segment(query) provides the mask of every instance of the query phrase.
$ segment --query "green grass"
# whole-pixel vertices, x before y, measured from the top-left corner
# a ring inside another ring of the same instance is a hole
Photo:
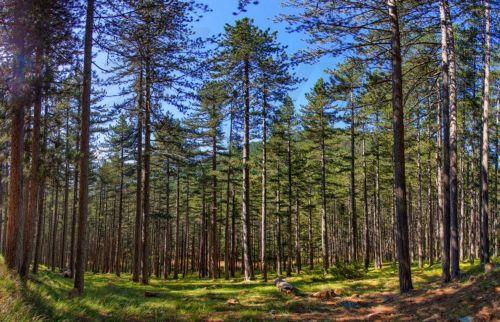
[[[118,321],[167,320],[200,320],[214,315],[220,318],[232,320],[247,320],[256,319],[272,312],[279,314],[286,314],[303,310],[314,310],[320,312],[329,308],[319,302],[307,301],[304,295],[327,288],[339,290],[343,296],[373,292],[398,291],[397,267],[388,264],[381,270],[370,269],[363,277],[352,280],[343,279],[338,276],[324,275],[318,272],[309,272],[300,276],[293,276],[286,279],[299,289],[299,296],[302,300],[280,293],[271,282],[265,283],[259,281],[259,276],[253,282],[245,282],[240,278],[227,281],[222,279],[216,281],[192,277],[175,281],[171,280],[166,281],[152,278],[149,286],[131,282],[131,276],[126,274],[119,278],[112,274],[86,274],[84,297],[70,298],[69,293],[72,288],[72,280],[64,278],[43,268],[36,278],[37,282],[30,281],[24,286],[7,275],[4,268],[0,275],[0,306],[7,307],[6,311],[0,308],[0,317],[6,316],[8,321],[32,321],[45,320],[49,321],[96,320]],[[414,285],[417,289],[428,287],[430,282],[438,280],[440,273],[440,264],[420,269],[416,267],[412,269]],[[462,263],[461,267],[462,271],[477,270],[477,264]],[[156,298],[144,298],[144,291],[159,292],[160,296]],[[230,299],[237,299],[237,304],[230,305],[226,302]]]

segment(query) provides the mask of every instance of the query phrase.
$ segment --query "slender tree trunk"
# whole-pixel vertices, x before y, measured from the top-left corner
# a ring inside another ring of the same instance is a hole
[[[247,58],[244,63],[244,85],[245,97],[244,120],[244,133],[243,156],[243,193],[242,216],[243,248],[244,266],[245,268],[244,273],[244,277],[246,281],[253,279],[253,274],[251,254],[250,218],[250,188],[249,167],[250,141],[250,91],[249,72],[250,64]]]
[[[70,177],[69,164],[69,109],[68,107],[66,118],[66,123],[65,154],[65,172],[64,176],[65,184],[64,182],[63,211],[63,223],[61,235],[60,263],[59,265],[62,272],[66,266],[66,237],[68,216],[69,192],[69,179]]]
[[[324,131],[322,131],[321,146],[320,145],[321,155],[321,232],[323,265],[323,269],[326,274],[329,267],[329,262],[328,239],[327,218],[326,209],[327,205],[326,196],[326,159],[325,152]]]
[[[84,288],[84,275],[86,260],[86,228],[88,213],[88,185],[89,155],[90,121],[91,74],[92,60],[92,40],[94,13],[94,0],[87,0],[87,6],[85,36],[84,64],[83,81],[82,104],[80,151],[80,169],[79,206],[78,235],[75,270],[75,279],[74,286],[79,294],[83,294]]]
[[[225,226],[225,244],[224,265],[225,279],[229,279],[230,274],[231,258],[231,240],[230,217],[230,209],[231,187],[232,163],[231,165],[232,157],[233,133],[234,112],[231,108],[230,117],[229,137],[228,148],[228,167],[227,172],[226,195],[226,203]]]
[[[261,267],[263,280],[267,282],[266,250],[266,234],[267,226],[266,228],[267,212],[267,103],[266,99],[267,95],[266,89],[263,91],[264,101],[262,113],[262,166],[261,199],[261,257]]]
[[[308,255],[309,265],[309,269],[313,271],[314,265],[314,254],[313,235],[313,229],[312,222],[313,224],[312,211],[313,210],[312,199],[311,186],[309,186],[308,195],[308,249],[309,257]]]
[[[211,234],[210,232],[211,240],[211,276],[214,280],[218,275],[218,257],[217,250],[219,246],[216,242],[217,222],[217,177],[216,173],[217,169],[217,139],[216,132],[215,130],[212,140],[212,172],[211,176],[212,181],[211,212]]]
[[[55,197],[53,213],[52,231],[51,236],[52,236],[51,243],[51,270],[54,271],[56,263],[55,264],[56,256],[56,249],[57,233],[58,225],[59,217],[58,219],[59,212],[58,214],[59,206],[59,181],[57,177],[59,175],[55,174],[56,178],[55,179]],[[58,168],[58,165],[56,165],[56,168]]]
[[[180,222],[180,168],[178,163],[176,166],[176,218],[175,241],[175,246],[174,263],[174,267],[173,278],[176,279],[178,278],[179,265],[180,243],[180,226],[179,228]]]
[[[427,207],[429,224],[428,229],[428,250],[429,266],[432,266],[434,263],[434,216],[432,204],[433,204],[432,197],[432,183],[431,160],[431,150],[430,146],[428,150],[427,161],[427,178],[428,182],[427,191]],[[431,130],[429,124],[428,129],[428,141],[431,142]]]
[[[287,260],[286,275],[291,277],[292,267],[292,256],[293,246],[292,242],[293,238],[292,229],[292,162],[291,155],[292,151],[291,142],[291,125],[290,122],[287,126],[287,171],[288,191],[287,189],[288,196],[287,219],[288,242],[287,243],[288,247],[287,256]]]
[[[450,261],[451,279],[459,279],[459,251],[458,216],[458,200],[457,163],[457,125],[456,80],[456,74],[455,51],[453,31],[449,7],[447,0],[442,0],[442,5],[445,12],[445,19],[449,65],[449,142],[449,194],[450,230]]]
[[[350,195],[351,211],[352,247],[352,251],[353,261],[356,262],[358,257],[357,254],[358,245],[357,230],[357,223],[356,200],[355,173],[355,118],[354,120],[355,108],[354,103],[352,99],[352,89],[351,91],[351,97],[350,101],[351,109],[351,126],[350,130],[351,138],[351,154],[350,163],[351,167],[350,176]]]
[[[364,264],[365,270],[368,270],[370,259],[370,252],[371,244],[370,246],[369,225],[369,214],[368,207],[367,184],[367,170],[365,150],[365,140],[363,137],[362,144],[363,170],[363,192],[364,214],[365,219],[364,236],[364,244],[365,249],[364,260]]]
[[[122,247],[122,234],[123,212],[123,200],[124,178],[124,139],[123,134],[120,138],[120,177],[119,194],[118,217],[118,222],[117,245],[117,249],[115,263],[115,273],[117,276],[121,276],[122,262],[122,256],[123,252]],[[168,182],[168,175],[167,180]]]
[[[488,222],[489,211],[488,198],[488,143],[489,145],[488,134],[489,106],[490,84],[490,45],[491,39],[490,4],[490,0],[484,0],[485,33],[484,66],[483,103],[482,110],[482,114],[481,159],[481,211],[481,252],[482,266],[490,262],[489,245]]]
[[[418,216],[416,216],[418,233],[417,231],[418,239],[418,264],[421,269],[424,264],[424,251],[425,233],[423,208],[422,199],[422,166],[421,155],[420,136],[421,138],[420,129],[420,114],[421,113],[417,112],[417,122],[416,126],[417,134],[417,161],[418,193],[417,200]]]
[[[138,95],[137,137],[137,150],[136,173],[136,206],[134,240],[134,250],[133,275],[132,280],[139,283],[141,267],[140,265],[142,257],[141,255],[142,225],[142,162],[143,158],[142,153],[142,129],[143,119],[142,115],[143,105],[143,78],[142,65],[140,68],[138,82],[136,90],[136,94]]]
[[[148,284],[149,282],[150,262],[149,255],[149,241],[150,237],[149,234],[150,200],[150,168],[151,146],[151,127],[150,123],[151,105],[151,68],[149,59],[146,60],[146,82],[145,87],[146,91],[145,112],[145,136],[144,159],[144,180],[143,203],[143,233],[142,256],[142,284]]]
[[[404,126],[402,72],[402,67],[398,10],[396,0],[388,0],[389,12],[391,27],[391,43],[392,65],[392,95],[393,117],[394,143],[395,200],[396,212],[396,236],[397,252],[399,264],[399,281],[401,293],[406,293],[413,288],[411,278],[411,272],[409,252],[408,233],[408,226],[406,210],[406,194],[405,171],[404,130]]]
[[[295,222],[295,250],[296,256],[295,254],[296,266],[296,273],[300,275],[302,265],[301,260],[301,250],[300,229],[300,202],[299,193],[297,190],[296,201]]]
[[[77,160],[75,167],[73,183],[73,193],[72,216],[71,230],[70,245],[70,274],[72,278],[74,277],[75,265],[75,250],[76,241],[77,215],[78,196],[79,176],[79,165]],[[77,116],[77,121],[76,146],[76,150],[79,151],[80,133],[80,114],[81,104],[79,101]]]
[[[450,177],[450,116],[449,91],[449,69],[448,42],[445,9],[447,5],[446,0],[441,0],[440,5],[442,60],[442,104],[443,138],[442,146],[443,154],[442,184],[443,206],[442,241],[442,279],[444,283],[449,282],[451,278],[450,273]]]

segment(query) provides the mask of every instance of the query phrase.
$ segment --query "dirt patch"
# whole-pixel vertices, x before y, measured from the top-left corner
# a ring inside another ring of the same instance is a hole
[[[474,280],[461,283],[457,282],[451,283],[443,287],[436,283],[430,284],[428,288],[413,291],[405,295],[390,293],[368,294],[343,298],[339,298],[323,303],[331,308],[328,313],[320,312],[296,312],[278,317],[286,320],[297,321],[306,321],[311,320],[326,321],[331,320],[340,321],[379,320],[430,321],[457,320],[464,317],[470,317],[475,321],[500,321],[500,272],[496,271],[486,276],[479,277]]]

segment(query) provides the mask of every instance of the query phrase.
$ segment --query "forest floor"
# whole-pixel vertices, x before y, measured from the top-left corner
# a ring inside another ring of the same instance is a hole
[[[246,283],[240,278],[227,281],[192,278],[166,281],[153,278],[148,286],[132,283],[130,275],[123,274],[120,278],[112,274],[87,274],[85,295],[77,298],[69,296],[73,281],[43,268],[35,278],[23,284],[10,277],[0,259],[0,321],[7,321],[178,321],[271,320],[286,321],[293,320],[314,321],[337,320],[343,321],[362,320],[397,320],[430,321],[455,320],[468,321],[500,320],[500,271],[498,267],[489,274],[482,274],[478,264],[461,263],[463,278],[459,281],[442,286],[439,280],[440,264],[420,269],[413,266],[412,271],[415,290],[407,295],[398,295],[397,267],[388,264],[381,270],[371,269],[361,277],[354,279],[343,279],[333,275],[309,274],[287,278],[298,290],[294,295],[281,294],[271,282],[265,283],[258,280]],[[156,297],[144,297],[147,291],[156,293]]]

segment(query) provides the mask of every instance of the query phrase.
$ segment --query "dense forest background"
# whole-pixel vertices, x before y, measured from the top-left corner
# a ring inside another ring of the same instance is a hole
[[[298,274],[320,267],[325,273],[347,265],[364,268],[398,262],[401,292],[412,289],[410,263],[417,262],[420,267],[441,261],[444,282],[460,277],[459,262],[480,258],[484,265],[500,252],[497,181],[498,177],[498,3],[494,1],[321,1],[283,0],[283,5],[294,10],[276,17],[276,23],[286,24],[289,32],[303,34],[309,45],[291,56],[272,30],[261,28],[245,14],[247,6],[264,6],[256,3],[233,4],[238,20],[225,26],[223,33],[206,39],[196,37],[193,22],[210,13],[210,4],[189,0],[84,0],[0,0],[0,248],[8,266],[22,275],[36,274],[41,264],[74,277],[76,290],[83,292],[83,272],[132,273],[133,280],[147,284],[151,276],[173,280],[190,276],[228,278],[241,275],[249,279]],[[302,104],[296,104],[289,95],[304,79],[294,72],[298,64],[310,64],[324,57],[342,59],[309,89]],[[106,88],[120,89],[111,98]]]

